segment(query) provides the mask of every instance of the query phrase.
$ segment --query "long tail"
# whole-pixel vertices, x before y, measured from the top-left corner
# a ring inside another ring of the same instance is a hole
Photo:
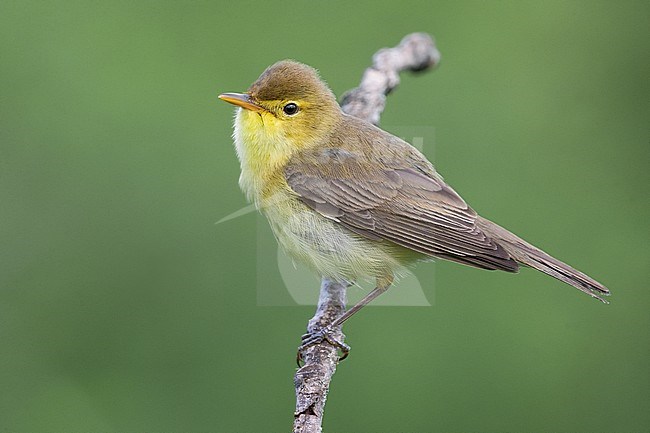
[[[521,264],[529,266],[566,283],[575,287],[585,293],[605,303],[609,303],[599,295],[609,296],[610,292],[606,287],[583,273],[560,261],[523,240],[517,236],[496,224],[479,216],[476,222],[481,229],[498,243],[502,245],[506,250],[515,260]]]

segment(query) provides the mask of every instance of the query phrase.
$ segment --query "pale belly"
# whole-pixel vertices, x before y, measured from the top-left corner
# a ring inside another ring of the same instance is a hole
[[[262,208],[279,243],[292,258],[307,265],[320,275],[332,278],[353,281],[361,277],[381,277],[392,275],[394,271],[417,260],[421,256],[391,242],[370,240],[347,229],[340,224],[321,215],[309,208],[297,199],[288,195],[279,200],[275,197],[274,203],[266,203]]]

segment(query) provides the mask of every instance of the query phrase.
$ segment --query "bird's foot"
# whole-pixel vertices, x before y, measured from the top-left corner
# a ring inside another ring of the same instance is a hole
[[[302,352],[309,347],[326,342],[338,349],[342,353],[338,360],[339,362],[345,359],[349,354],[350,350],[350,346],[346,344],[338,338],[334,336],[330,326],[315,331],[306,333],[301,338],[301,344],[298,349],[296,358],[297,360],[298,367],[301,367],[301,363],[303,359]]]

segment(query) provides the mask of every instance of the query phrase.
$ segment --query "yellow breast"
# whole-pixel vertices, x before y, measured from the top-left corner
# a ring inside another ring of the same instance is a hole
[[[347,229],[338,222],[327,218],[302,203],[295,192],[287,185],[283,170],[297,146],[285,137],[286,132],[272,115],[258,113],[240,109],[236,116],[234,137],[237,153],[241,166],[240,186],[250,200],[265,214],[279,243],[292,258],[307,265],[322,276],[353,281],[363,276],[376,277],[386,275],[414,258],[407,250],[387,241],[369,240]]]

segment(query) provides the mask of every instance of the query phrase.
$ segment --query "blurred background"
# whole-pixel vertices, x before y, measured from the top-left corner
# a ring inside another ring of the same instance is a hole
[[[317,67],[338,96],[356,84],[377,48],[396,45],[409,32],[424,31],[434,35],[443,58],[438,71],[403,77],[402,85],[390,96],[381,125],[435,131],[435,145],[424,149],[450,184],[478,211],[611,287],[611,306],[602,304],[549,277],[526,269],[517,275],[481,271],[446,262],[419,266],[415,272],[432,307],[369,307],[345,326],[352,353],[335,375],[325,413],[325,431],[354,432],[638,432],[650,430],[650,289],[649,225],[650,5],[647,1],[360,2],[294,3],[287,7],[269,2],[71,2],[4,1],[0,10],[0,432],[289,432],[294,406],[293,374],[296,347],[314,308],[309,306],[259,306],[259,281],[280,282],[273,268],[258,267],[258,217],[253,213],[219,224],[215,222],[246,205],[237,183],[239,168],[230,137],[233,109],[216,98],[221,91],[243,91],[271,62],[290,57]]]

